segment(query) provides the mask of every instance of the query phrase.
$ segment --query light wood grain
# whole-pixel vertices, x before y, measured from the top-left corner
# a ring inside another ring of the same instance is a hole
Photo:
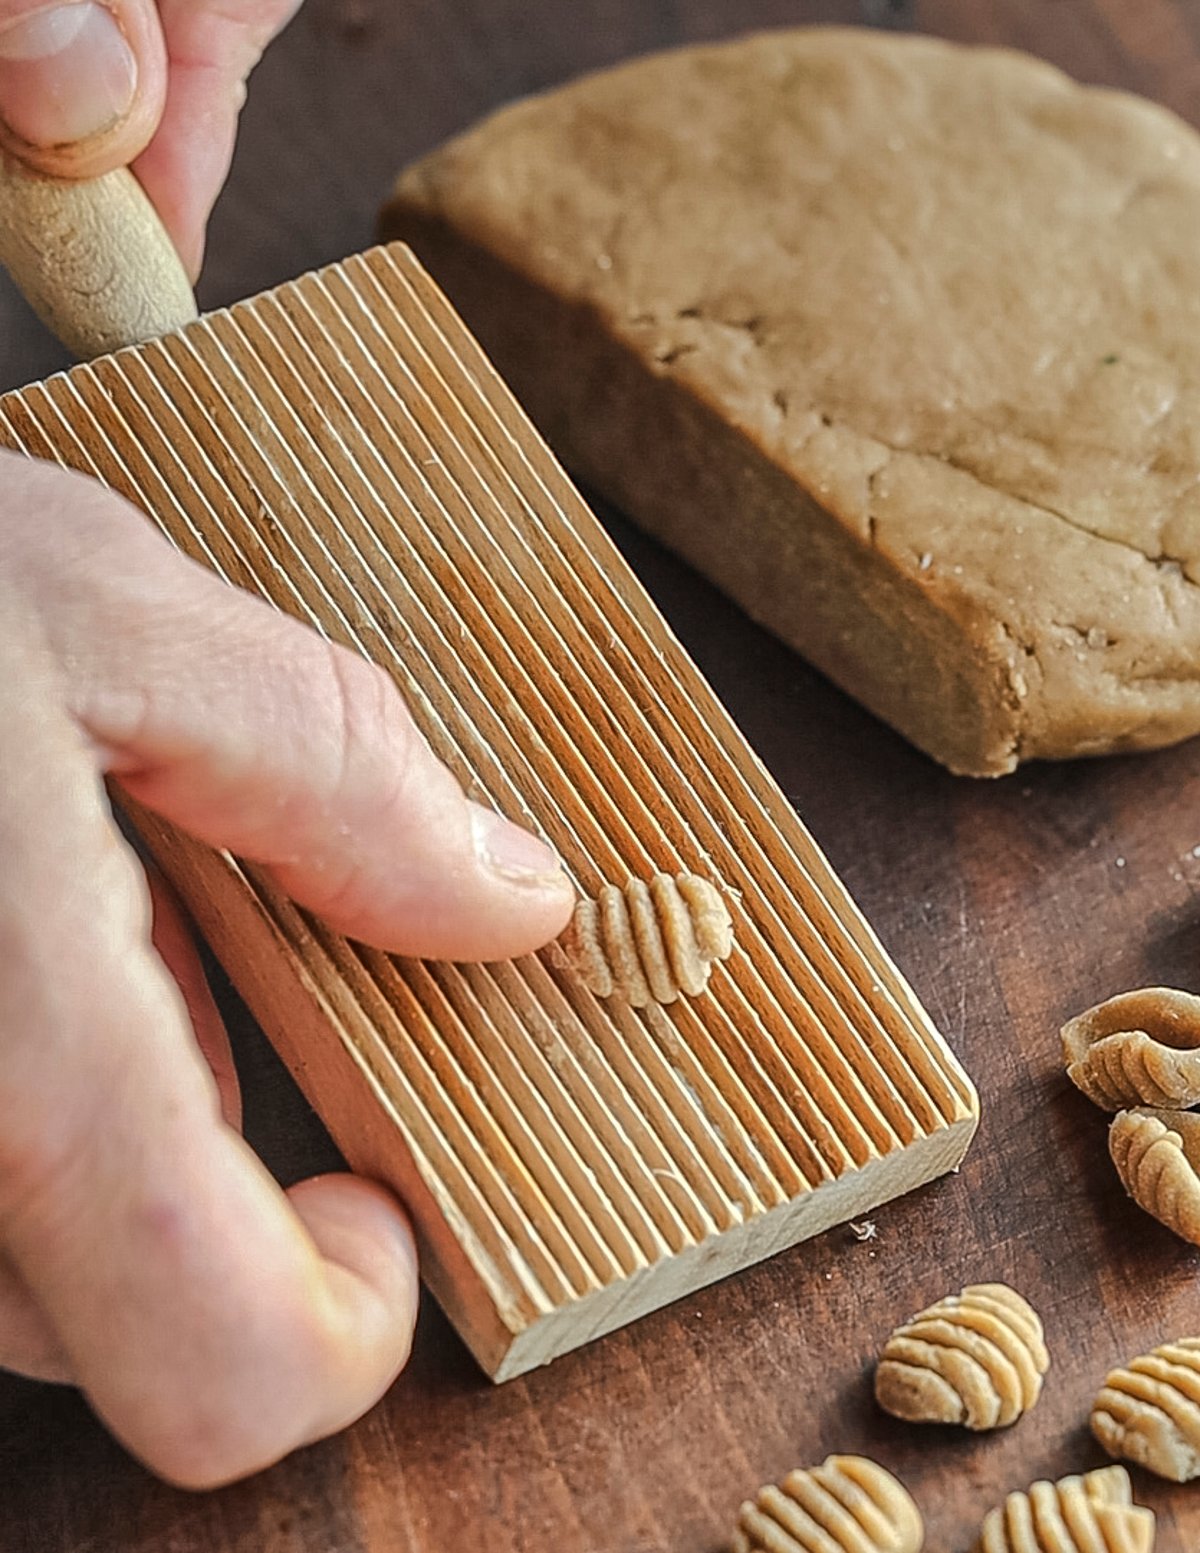
[[[68,181],[39,176],[0,152],[0,260],[43,321],[77,357],[84,360],[168,333],[195,319],[197,311],[191,285],[169,235],[136,178],[124,167],[97,179]]]
[[[202,847],[138,810],[135,818],[227,968],[355,1167],[393,1182],[414,1208],[429,1283],[489,1375],[510,1377],[957,1166],[976,1125],[976,1099],[964,1073],[779,792],[446,303],[409,253],[398,247],[351,260],[158,342],[0,399],[0,443],[89,471],[137,501],[180,548],[392,672],[427,736],[476,797],[541,830],[563,854],[581,892],[661,871],[698,873],[726,894],[737,943],[701,998],[641,1010],[591,997],[560,954],[482,968],[402,962],[342,940],[285,900],[260,871]]]

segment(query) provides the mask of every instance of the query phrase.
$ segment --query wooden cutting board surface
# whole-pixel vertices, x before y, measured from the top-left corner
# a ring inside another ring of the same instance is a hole
[[[1119,989],[1157,981],[1200,989],[1200,745],[1144,759],[1036,769],[994,786],[957,782],[912,753],[676,564],[612,519],[621,545],[979,1082],[985,1118],[962,1173],[876,1214],[873,1240],[840,1229],[539,1371],[492,1390],[434,1306],[426,1308],[411,1369],[363,1423],[249,1483],[201,1499],[163,1488],[126,1460],[69,1394],[0,1382],[0,1545],[6,1552],[253,1553],[380,1553],[485,1548],[495,1553],[716,1553],[739,1499],[763,1480],[834,1449],[864,1449],[902,1473],[924,1508],[931,1550],[966,1553],[981,1513],[1012,1486],[1099,1462],[1083,1420],[1106,1367],[1168,1335],[1200,1329],[1200,1261],[1125,1202],[1105,1157],[1103,1120],[1062,1081],[1055,1032],[1066,1015]],[[678,0],[669,6],[622,0],[584,9],[535,0],[312,0],[251,91],[242,156],[214,231],[208,302],[231,300],[370,242],[372,212],[395,167],[503,98],[638,50],[763,25],[877,19],[1040,52],[1088,79],[1141,89],[1200,123],[1200,2],[1185,0],[924,0],[920,3]],[[1043,1311],[1055,1364],[1042,1403],[1020,1426],[991,1441],[916,1432],[879,1417],[870,1400],[868,1362],[891,1324],[946,1289],[983,1276],[1010,1279]],[[225,997],[246,1077],[251,1138],[288,1179],[330,1163],[329,1144],[234,1001]],[[53,351],[0,291],[0,383],[12,387],[55,366]],[[1138,1496],[1158,1508],[1160,1553],[1200,1548],[1200,1493],[1136,1479]]]

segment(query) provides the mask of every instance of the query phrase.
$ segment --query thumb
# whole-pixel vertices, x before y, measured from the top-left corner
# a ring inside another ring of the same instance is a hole
[[[164,110],[167,74],[166,53],[156,5],[150,0],[79,0],[47,4],[45,0],[0,0],[0,145],[39,172],[58,177],[95,177],[133,161],[151,140]]]

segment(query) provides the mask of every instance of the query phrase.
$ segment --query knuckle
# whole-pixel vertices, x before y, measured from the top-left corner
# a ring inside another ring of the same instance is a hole
[[[194,69],[213,69],[229,80],[242,80],[250,74],[268,44],[298,9],[299,0],[209,0],[205,5],[195,5],[192,0],[175,0],[163,9],[170,37],[173,62]]]
[[[69,1141],[60,1125],[38,1112],[33,1113],[15,1097],[0,1093],[0,1240],[9,1240],[26,1224],[48,1225],[57,1217],[50,1206],[58,1196],[60,1184],[70,1170],[71,1150]]]

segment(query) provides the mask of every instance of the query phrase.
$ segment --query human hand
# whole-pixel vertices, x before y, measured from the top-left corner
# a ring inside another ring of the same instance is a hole
[[[163,1477],[198,1488],[243,1475],[352,1422],[383,1393],[407,1357],[417,1298],[414,1248],[404,1212],[384,1188],[342,1173],[280,1190],[238,1134],[236,1085],[218,1017],[170,903],[155,901],[155,951],[145,877],[107,808],[103,777],[195,835],[266,865],[283,888],[343,932],[404,953],[454,959],[498,959],[533,950],[563,928],[573,895],[553,853],[533,837],[469,803],[418,734],[388,676],[177,555],[142,516],[91,480],[0,452],[0,1084],[0,1364],[35,1376],[76,1382],[122,1441]]]
[[[246,80],[265,48],[299,7],[297,0],[25,0],[0,0],[0,146],[41,172],[58,177],[93,177],[130,164],[163,220],[194,282],[202,263],[206,221],[229,169]]]

